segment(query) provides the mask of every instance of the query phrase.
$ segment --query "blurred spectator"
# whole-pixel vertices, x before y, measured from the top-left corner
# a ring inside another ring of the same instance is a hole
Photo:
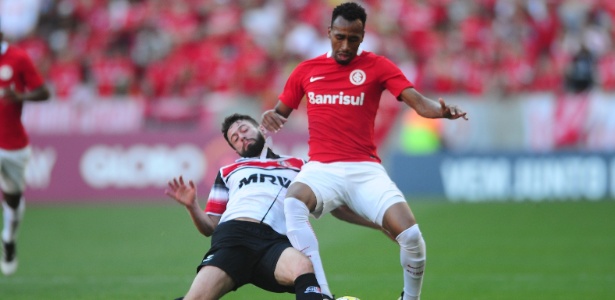
[[[533,75],[534,77],[530,86],[530,91],[541,92],[553,92],[557,93],[562,90],[563,86],[561,75],[563,72],[558,69],[551,56],[543,53],[543,54],[539,56],[535,65],[535,71]]]
[[[565,73],[565,82],[567,90],[577,93],[585,92],[592,88],[595,82],[594,78],[595,68],[595,60],[594,56],[584,44],[579,51],[574,55]]]
[[[95,85],[99,96],[103,97],[124,96],[135,94],[134,88],[135,68],[134,64],[124,53],[123,48],[115,46],[108,49],[106,53],[96,56],[92,59],[89,67],[91,74],[91,78]]]
[[[81,64],[77,60],[74,53],[68,47],[62,51],[58,53],[58,57],[54,61],[50,68],[48,75],[52,90],[58,99],[69,99],[73,97],[84,80]]]
[[[20,40],[35,30],[38,23],[39,16],[41,9],[41,0],[21,0],[17,1],[13,0],[1,0],[0,5],[0,26],[6,39],[11,40]]]
[[[607,91],[615,91],[615,49],[611,49],[611,50],[601,57],[598,63],[598,76],[601,83],[602,88]]]

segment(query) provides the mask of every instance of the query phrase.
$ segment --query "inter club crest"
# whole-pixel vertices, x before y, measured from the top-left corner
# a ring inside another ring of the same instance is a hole
[[[3,65],[1,66],[0,67],[0,79],[6,81],[10,80],[11,79],[13,75],[13,71],[10,65]]]
[[[351,83],[355,85],[360,85],[364,83],[366,79],[366,75],[365,72],[359,69],[358,69],[351,71],[349,78]]]

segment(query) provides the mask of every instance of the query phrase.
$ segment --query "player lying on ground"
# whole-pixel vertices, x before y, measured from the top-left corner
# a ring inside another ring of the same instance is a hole
[[[186,207],[197,229],[206,236],[212,236],[211,247],[204,257],[197,269],[197,275],[184,299],[217,299],[229,292],[249,283],[269,291],[295,293],[297,299],[332,299],[332,294],[321,295],[321,286],[328,286],[324,274],[318,277],[325,281],[317,280],[310,260],[298,250],[294,249],[286,236],[286,227],[283,203],[287,188],[305,162],[302,158],[277,155],[268,147],[255,119],[245,115],[235,114],[226,118],[222,125],[222,132],[229,145],[242,157],[232,164],[220,168],[217,177],[209,195],[205,210],[201,209],[196,198],[196,187],[191,180],[187,185],[181,176],[169,182],[169,189],[164,193]]]

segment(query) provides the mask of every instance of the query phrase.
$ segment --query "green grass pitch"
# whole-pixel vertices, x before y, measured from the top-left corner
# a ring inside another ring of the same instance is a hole
[[[428,257],[422,296],[426,300],[453,299],[615,299],[615,200],[607,200],[599,202],[577,202],[453,204],[440,201],[412,201],[411,206],[418,219],[427,244]],[[12,277],[0,277],[0,299],[173,299],[184,294],[192,282],[195,267],[209,245],[209,239],[198,234],[183,207],[169,202],[151,204],[29,205],[18,245],[20,268]],[[321,252],[330,285],[336,296],[349,295],[365,300],[397,299],[402,287],[398,247],[378,231],[357,227],[327,216],[312,222],[319,237]],[[225,299],[294,299],[294,295],[269,293],[248,286],[228,295]]]

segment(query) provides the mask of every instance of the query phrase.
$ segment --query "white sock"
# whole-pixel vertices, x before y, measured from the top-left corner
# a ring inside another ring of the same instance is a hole
[[[2,201],[3,213],[3,221],[2,240],[6,242],[13,242],[17,237],[19,224],[23,218],[24,213],[25,209],[25,201],[23,197],[22,197],[18,206],[16,210],[10,207],[6,202]]]
[[[400,259],[404,272],[404,296],[403,300],[419,300],[421,289],[426,258],[426,249],[424,240],[417,224],[415,224],[398,235],[396,239],[400,245]]]
[[[284,201],[284,208],[287,226],[287,235],[293,247],[299,250],[304,254],[309,257],[313,265],[314,271],[322,293],[332,297],[325,274],[319,252],[319,248],[318,241],[309,221],[309,210],[305,204],[296,198],[286,198]]]

